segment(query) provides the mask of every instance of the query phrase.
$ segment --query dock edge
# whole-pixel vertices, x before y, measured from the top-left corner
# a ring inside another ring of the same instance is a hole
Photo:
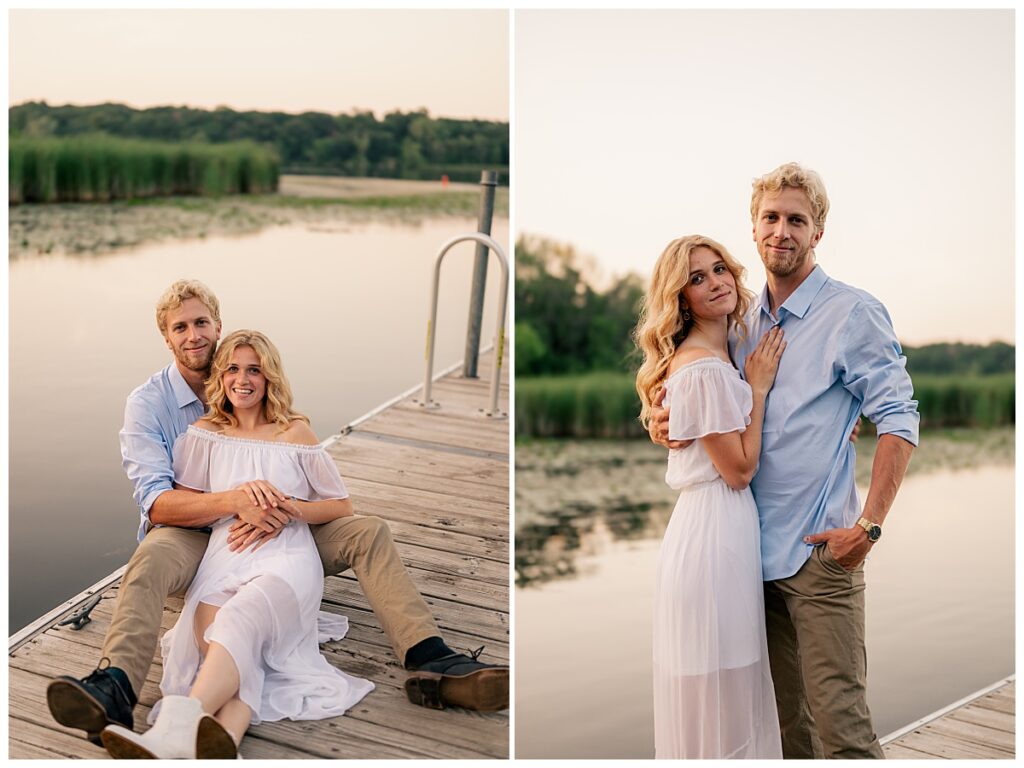
[[[885,736],[880,739],[880,744],[884,746],[918,729],[963,706],[1015,681],[1015,673],[948,705]]]

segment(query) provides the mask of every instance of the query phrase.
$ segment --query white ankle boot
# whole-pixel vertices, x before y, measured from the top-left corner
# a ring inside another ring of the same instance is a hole
[[[149,731],[141,735],[118,725],[106,726],[101,735],[102,742],[109,754],[116,759],[174,759],[235,759],[237,750],[231,735],[212,717],[203,713],[201,703],[197,700],[182,696],[167,696],[162,701],[157,720]]]

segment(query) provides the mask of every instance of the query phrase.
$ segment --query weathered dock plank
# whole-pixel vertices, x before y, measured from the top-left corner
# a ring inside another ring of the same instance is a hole
[[[1009,678],[995,685],[927,717],[898,732],[883,739],[883,750],[889,759],[1013,759],[1015,755],[1015,679]]]
[[[443,486],[448,493],[456,493],[463,497],[490,503],[500,503],[506,499],[508,491],[499,485],[490,485],[463,479],[458,475],[459,471],[442,474],[436,463],[430,467],[410,467],[408,460],[404,458],[400,464],[393,464],[386,466],[366,462],[357,451],[367,444],[363,442],[347,455],[339,455],[339,451],[335,450],[331,453],[345,470],[347,477],[381,483],[396,487],[417,490],[434,491]],[[494,462],[500,466],[506,462]],[[392,449],[391,454],[398,452]],[[392,456],[391,462],[397,457]]]
[[[432,394],[440,409],[420,408],[413,394],[354,424],[326,443],[352,494],[357,513],[378,515],[389,522],[396,546],[450,645],[463,650],[486,646],[482,660],[509,663],[509,428],[507,418],[489,419],[481,413],[488,405],[492,358],[484,354],[479,362],[480,379],[467,380],[454,373],[436,380]],[[377,688],[342,718],[320,721],[265,723],[251,729],[240,748],[244,757],[257,759],[406,758],[460,759],[503,758],[508,757],[508,712],[482,714],[460,710],[432,711],[411,705],[403,695],[404,672],[353,574],[327,578],[323,609],[348,616],[351,630],[345,639],[322,646],[332,665],[373,680]],[[27,642],[11,649],[9,661],[9,757],[26,759],[107,758],[106,752],[53,721],[45,701],[45,684],[57,674],[85,675],[96,665],[118,592],[114,582],[92,614],[93,621],[79,631],[55,626],[59,615],[41,622]],[[156,657],[135,708],[136,730],[145,730],[146,715],[159,697],[160,659]],[[170,598],[165,607],[161,633],[174,625],[183,601]],[[507,371],[500,389],[501,410],[508,411]]]

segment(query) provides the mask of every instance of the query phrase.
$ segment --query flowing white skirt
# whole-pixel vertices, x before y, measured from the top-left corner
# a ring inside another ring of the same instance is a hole
[[[781,741],[767,651],[760,558],[760,534],[756,508],[750,491],[734,492],[720,478],[683,489],[667,528],[658,559],[654,604],[653,655],[654,685],[655,749],[657,758],[781,758]]]
[[[253,710],[252,725],[265,721],[317,719],[339,716],[374,688],[373,682],[348,675],[330,664],[320,652],[318,643],[343,638],[348,628],[347,618],[319,611],[323,590],[322,564],[307,524],[292,522],[277,538],[255,551],[233,553],[227,548],[228,519],[214,527],[207,551],[186,597],[181,617],[162,639],[163,675],[160,688],[164,695],[186,695],[198,674],[201,659],[194,634],[194,614],[199,602],[221,606],[204,639],[224,645],[240,671],[240,699]],[[154,722],[159,707],[155,707],[148,721]]]

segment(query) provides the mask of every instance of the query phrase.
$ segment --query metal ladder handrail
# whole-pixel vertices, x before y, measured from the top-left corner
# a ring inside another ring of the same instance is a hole
[[[454,236],[441,246],[436,257],[434,270],[430,310],[427,329],[426,366],[421,407],[438,408],[440,406],[431,399],[434,354],[439,288],[440,270],[443,258],[450,249],[458,243],[471,240],[484,245],[498,256],[502,271],[502,279],[500,291],[495,348],[495,358],[492,377],[490,410],[484,412],[488,417],[499,417],[504,415],[499,411],[498,402],[504,343],[504,328],[509,285],[509,267],[507,258],[501,246],[489,236],[478,232]]]

